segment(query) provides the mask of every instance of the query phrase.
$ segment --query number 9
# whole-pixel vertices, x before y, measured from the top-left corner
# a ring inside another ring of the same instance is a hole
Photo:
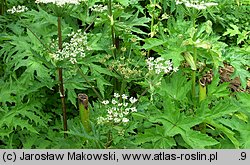
[[[246,160],[246,152],[241,152],[241,160]]]

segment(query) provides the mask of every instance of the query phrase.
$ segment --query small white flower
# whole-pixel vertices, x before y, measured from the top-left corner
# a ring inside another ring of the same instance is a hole
[[[172,64],[170,60],[168,60],[164,62],[166,65],[171,66]]]
[[[164,69],[164,73],[166,73],[166,74],[170,72],[168,69]]]
[[[76,5],[80,4],[80,1],[82,0],[36,0],[35,3],[43,3],[47,4],[50,3],[55,4],[59,6],[62,6],[67,4],[71,4]]]
[[[128,106],[128,103],[123,103],[123,106],[126,107]]]
[[[17,13],[21,13],[26,11],[29,9],[25,6],[23,6],[17,5],[19,6],[14,6],[10,9],[9,9],[6,11],[12,14]]]
[[[130,110],[132,111],[130,112],[137,112],[137,111],[136,107],[132,107]]]
[[[110,121],[113,120],[113,116],[111,115],[107,115],[107,119]]]
[[[77,62],[78,61],[74,58],[70,58],[70,60],[69,60],[72,64],[76,64]]]
[[[112,100],[112,104],[115,104],[113,105],[117,104],[117,101],[113,99]]]
[[[125,123],[129,122],[129,119],[128,118],[124,118],[123,117],[122,122]]]
[[[112,109],[108,109],[108,114],[112,115],[111,114],[113,113],[113,110]]]
[[[177,72],[179,70],[178,67],[174,67],[173,70],[175,72]]]
[[[129,100],[133,105],[136,101],[137,103],[137,99],[133,97],[132,96]]]
[[[156,58],[155,62],[158,63],[159,63],[159,62],[164,60],[165,59],[161,57],[157,57],[159,58]]]
[[[113,115],[115,117],[117,117],[119,114],[116,112],[114,112]]]
[[[155,72],[156,74],[160,74],[161,73],[161,69],[156,69]]]
[[[105,118],[103,117],[98,117],[97,120],[97,124],[103,124],[105,122]]]
[[[119,118],[114,118],[114,122],[117,123],[118,123],[122,120]]]
[[[129,97],[127,95],[123,94],[122,95],[122,99],[127,99]]]
[[[119,107],[123,105],[123,103],[118,103],[118,105]]]
[[[130,112],[125,110],[123,113],[124,115],[128,115],[129,113]]]
[[[114,93],[114,97],[117,98],[121,97],[120,96],[118,93]]]
[[[216,6],[219,4],[217,3],[212,2],[208,2],[193,0],[176,0],[176,5],[184,4],[186,7],[190,8],[194,8],[200,10],[206,9],[207,7]]]
[[[103,102],[102,100],[102,104],[106,105],[110,103],[109,102],[108,100],[104,100]]]
[[[205,4],[207,5],[206,6],[210,7],[211,6],[217,6],[218,4],[219,3],[209,2]]]
[[[114,111],[117,111],[118,108],[116,107],[112,107],[113,112]]]

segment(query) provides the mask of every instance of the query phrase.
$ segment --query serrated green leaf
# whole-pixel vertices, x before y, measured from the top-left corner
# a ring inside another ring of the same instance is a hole
[[[181,74],[183,73],[180,72],[178,72],[174,74],[173,75],[170,80],[171,81],[164,80],[166,81],[162,81],[161,87],[159,91],[159,92],[163,97],[165,94],[165,92],[172,98],[176,100],[183,101],[187,97],[187,93],[190,91],[191,87],[191,81],[187,81],[186,77]]]
[[[138,26],[142,26],[147,27],[149,26],[145,23],[147,23],[151,20],[149,19],[151,18],[143,17],[138,18],[139,12],[138,10],[135,14],[133,14],[131,18],[125,22],[127,26],[131,27]]]
[[[229,29],[228,27],[227,31],[223,34],[223,36],[227,35],[234,36],[240,34],[239,28],[235,25],[231,24],[229,25],[234,29]]]
[[[234,135],[236,134],[229,129],[221,124],[219,124],[212,120],[209,119],[205,121],[207,123],[211,125],[217,129],[223,132],[223,134],[225,134],[230,140],[234,145],[236,149],[239,149],[240,144],[239,143],[238,139],[236,139]]]
[[[27,130],[33,133],[39,134],[35,128],[30,124],[29,125],[28,121],[17,118],[16,118],[11,122],[13,122],[13,126],[16,128],[18,126],[22,127],[20,128],[22,129],[26,128]]]
[[[90,66],[90,68],[96,71],[96,72],[111,76],[117,76],[115,74],[106,68],[104,68],[98,65],[96,65],[92,63]]]
[[[219,142],[205,134],[203,134],[197,131],[190,130],[186,130],[186,131],[181,133],[182,137],[186,143],[192,147],[194,149],[203,149],[208,146],[212,146],[218,144]]]
[[[125,7],[127,7],[129,4],[129,0],[117,0],[117,2],[118,2],[124,6]]]
[[[201,116],[205,118],[214,119],[222,117],[225,115],[228,115],[239,110],[239,108],[235,103],[234,105],[233,100],[227,99],[229,100],[221,101],[211,108],[208,107],[210,106],[201,107],[201,109],[197,111],[197,115]],[[201,110],[203,114],[198,113],[199,112],[201,112]]]
[[[249,113],[250,113],[250,94],[248,93],[237,93],[237,97],[239,101],[240,105],[239,105],[241,108]]]
[[[104,96],[104,91],[105,91],[104,87],[105,85],[112,86],[112,84],[111,84],[100,75],[99,73],[95,72],[92,74],[95,75],[96,79],[97,86],[102,96]]]
[[[249,149],[250,147],[250,137],[249,139],[250,133],[250,124],[238,119],[239,118],[234,117],[230,119],[222,119],[218,120],[221,121],[219,122],[226,126],[231,128],[232,130],[237,131],[240,133],[240,138],[239,140],[242,146],[242,148],[244,148]]]
[[[219,84],[220,78],[219,79],[219,74],[215,74],[213,78],[213,79],[212,83],[208,85],[207,96],[210,97],[217,97],[215,98],[225,97],[229,96],[230,92],[229,93],[228,87],[229,83],[223,82],[225,83]]]
[[[31,121],[35,121],[33,122],[37,124],[35,125],[38,125],[46,127],[47,126],[44,121],[44,120],[41,119],[40,116],[35,115],[35,113],[30,111],[22,111],[20,114],[24,117],[28,117]]]
[[[144,40],[145,44],[143,46],[144,49],[149,50],[153,48],[154,47],[159,46],[165,43],[166,41],[161,40],[156,38],[149,38]]]
[[[14,130],[10,129],[1,128],[0,137],[4,138],[6,136],[8,139],[10,135],[13,131]]]
[[[231,63],[231,64],[235,69],[235,71],[232,77],[233,78],[235,78],[237,75],[240,79],[240,81],[243,88],[245,89],[247,85],[247,78],[249,78],[250,76],[250,72],[248,71],[244,68],[244,64],[248,63],[247,62],[245,59],[239,56],[238,59],[233,60]]]
[[[67,91],[67,99],[70,100],[71,103],[76,107],[77,107],[76,101],[77,97],[77,95],[75,91],[76,90],[83,90],[87,89],[85,88],[87,85],[86,83],[80,80],[79,81],[77,77],[74,77],[69,80],[65,81],[65,82],[64,86],[66,91]]]
[[[237,44],[239,44],[245,40],[249,37],[248,35],[250,31],[248,32],[247,33],[244,29],[243,32],[239,34],[237,40]]]
[[[164,59],[169,60],[171,59],[173,63],[174,68],[175,67],[179,67],[181,64],[181,63],[184,59],[184,57],[182,55],[183,49],[180,47],[172,47],[170,51],[170,49],[168,50],[164,50],[161,52],[158,53],[164,58]]]

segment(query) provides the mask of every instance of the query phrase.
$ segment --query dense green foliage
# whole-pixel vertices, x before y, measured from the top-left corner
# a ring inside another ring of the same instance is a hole
[[[244,0],[217,0],[218,5],[201,10],[186,7],[184,4],[176,5],[176,0],[91,0],[63,9],[47,4],[37,4],[32,0],[0,0],[0,119],[0,148],[168,148],[217,148],[250,148],[250,85],[249,81],[250,51],[249,23],[250,17],[250,1]],[[72,37],[68,34],[81,31],[87,42],[79,46],[84,55],[77,57],[77,63],[67,58],[60,60],[56,59],[59,25],[62,30],[62,43],[70,43]],[[63,131],[63,121],[62,104],[60,96],[58,68],[63,69],[63,81],[66,102],[68,131]],[[80,92],[88,95],[89,111],[88,118],[79,116],[79,105],[77,97]],[[150,68],[150,57],[158,60],[158,64],[165,61],[162,65],[168,65],[168,72],[157,72],[157,62]],[[18,5],[26,6],[29,10],[19,13],[11,13],[6,10]],[[112,107],[116,106],[117,113],[113,115],[114,120],[104,119],[107,114],[112,115]],[[83,124],[85,119],[90,123],[90,128],[86,128]],[[58,16],[62,16],[62,23],[58,25]],[[118,108],[123,108],[120,116]],[[122,97],[113,95],[119,93]],[[126,100],[124,93],[129,96]],[[118,115],[122,119],[114,118]]]

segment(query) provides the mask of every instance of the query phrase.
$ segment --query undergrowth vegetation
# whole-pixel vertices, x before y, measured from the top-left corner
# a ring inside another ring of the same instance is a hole
[[[250,148],[250,75],[249,71],[250,61],[250,28],[249,24],[250,16],[250,0],[135,0],[76,0],[70,1],[26,0],[0,0],[0,136],[0,148],[90,148],[101,149],[106,148],[181,149],[204,148],[208,149],[245,148]]]

